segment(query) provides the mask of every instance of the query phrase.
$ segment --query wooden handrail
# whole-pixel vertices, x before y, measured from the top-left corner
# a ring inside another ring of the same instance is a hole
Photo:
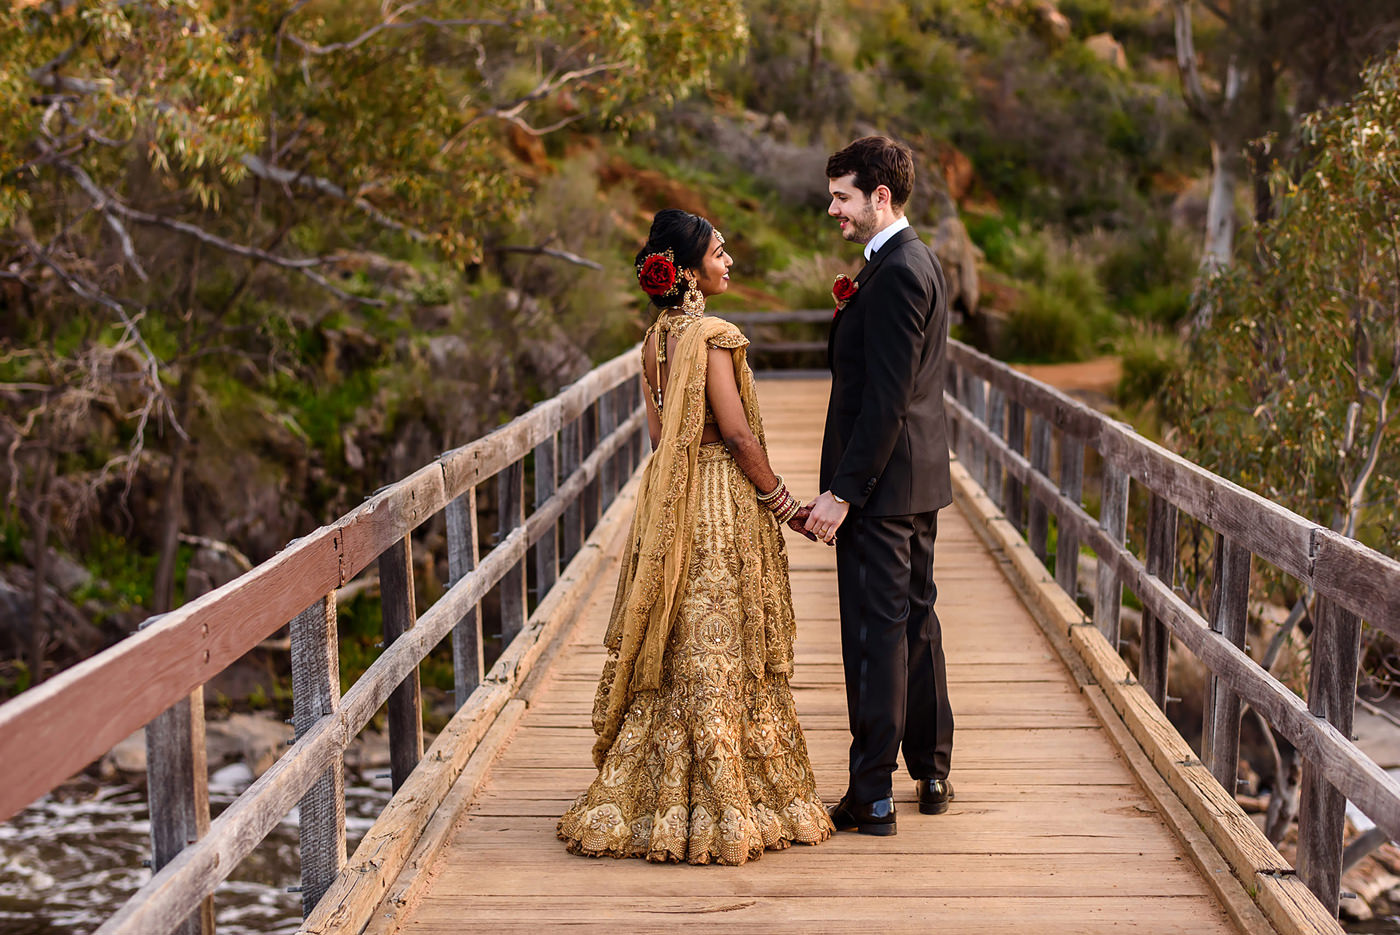
[[[489,591],[513,579],[524,593],[524,569],[530,547],[549,539],[538,560],[558,564],[555,529],[565,514],[565,559],[573,556],[599,517],[585,505],[600,494],[608,502],[641,460],[645,421],[635,346],[494,432],[449,452],[400,481],[383,488],[337,521],[293,542],[277,556],[176,611],[148,621],[137,634],[0,707],[0,756],[26,767],[11,771],[0,793],[0,806],[6,819],[171,706],[182,702],[214,675],[289,621],[294,621],[294,656],[300,647],[312,676],[300,687],[310,695],[297,698],[296,741],[284,755],[209,826],[208,833],[172,857],[99,931],[134,933],[201,930],[195,910],[297,803],[318,805],[317,832],[302,843],[325,852],[302,857],[308,911],[345,862],[342,763],[344,749],[398,687],[416,683],[417,665],[445,636],[473,626],[477,652],[464,679],[477,689],[459,700],[469,717],[478,708],[484,717],[519,673],[481,673],[480,618],[469,613]],[[461,550],[464,530],[475,540],[475,486],[507,471],[521,474],[521,463],[536,451],[536,471],[551,471],[536,486],[537,501],[481,561],[468,568],[421,618],[414,620],[408,535],[428,518],[449,507],[450,540]],[[391,575],[380,583],[394,594],[396,625],[401,632],[342,698],[334,681],[335,647],[300,644],[335,640],[335,591],[373,562],[389,559]],[[398,735],[418,727],[416,690],[400,719]],[[405,748],[391,723],[391,743],[410,770],[422,749]],[[563,438],[562,477],[539,451],[553,451]],[[517,665],[523,651],[510,644],[498,664]],[[203,775],[184,780],[197,786],[191,800],[200,801]],[[521,633],[521,641],[538,638],[538,631]],[[203,761],[202,733],[195,754]]]
[[[1247,702],[1298,749],[1305,760],[1298,871],[1315,895],[1335,913],[1337,909],[1343,811],[1348,797],[1392,839],[1400,839],[1400,785],[1350,740],[1361,619],[1400,639],[1400,562],[1316,524],[1145,439],[1126,426],[958,342],[952,340],[946,404],[957,445],[978,480],[1021,530],[1020,491],[1031,496],[1031,545],[1045,562],[1046,517],[1054,516],[1060,540],[1086,544],[1099,558],[1094,624],[1117,646],[1119,584],[1130,587],[1144,606],[1139,681],[1160,707],[1166,699],[1166,648],[1170,633],[1211,671],[1202,754],[1215,777],[1234,795],[1240,701]],[[1307,702],[1261,667],[1242,649],[1250,554],[1294,577],[1317,595],[1312,678]],[[1218,533],[1215,587],[1209,621],[1173,590],[1178,510]],[[1123,544],[1129,478],[1149,491],[1152,503],[1147,559],[1142,561]],[[1090,517],[1079,500],[1084,448],[1096,450],[1103,464],[1102,517]],[[1059,549],[1054,561],[1057,582],[1073,595],[1077,582],[1078,546]],[[1058,431],[1061,460],[1058,485],[1050,476],[1052,431]],[[1025,457],[1022,415],[1031,413],[1032,456]],[[984,393],[1015,418],[985,410]]]

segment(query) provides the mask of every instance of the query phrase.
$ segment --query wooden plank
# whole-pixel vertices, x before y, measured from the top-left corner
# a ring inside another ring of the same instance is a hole
[[[293,722],[296,739],[300,739],[322,718],[333,717],[339,708],[340,688],[336,595],[332,592],[291,620],[290,633],[293,698]],[[336,756],[331,765],[300,800],[298,832],[303,915],[312,910],[344,866],[347,853],[345,818],[343,756]]]
[[[1099,522],[1106,536],[1118,547],[1123,547],[1125,542],[1129,494],[1129,477],[1110,462],[1104,462],[1101,478],[1101,502]],[[1094,623],[1110,646],[1116,650],[1120,642],[1120,631],[1122,586],[1117,572],[1106,562],[1099,562],[1095,582]]]
[[[600,473],[599,492],[599,509],[605,511],[611,503],[618,486],[618,469],[615,458],[609,458],[604,464]],[[598,429],[601,437],[607,437],[616,429],[617,425],[615,392],[602,394],[598,401]]]
[[[583,536],[589,535],[596,524],[600,513],[600,484],[596,481],[591,481],[586,487],[581,497],[581,513]],[[596,405],[586,410],[579,419],[579,435],[581,448],[585,455],[596,450],[600,434],[598,425],[599,411]]]
[[[1001,389],[1010,401],[1017,402],[1095,448],[1104,458],[1212,529],[1227,534],[1257,556],[1400,639],[1400,562],[1328,530],[1137,435],[1132,429],[956,341],[949,341],[949,361]]]
[[[628,486],[583,549],[565,570],[561,583],[537,608],[530,624],[496,661],[485,682],[437,738],[424,760],[425,768],[417,769],[372,827],[315,912],[308,916],[299,931],[304,934],[352,931],[358,933],[414,852],[421,832],[433,821],[433,814],[462,774],[477,745],[510,701],[511,693],[531,671],[546,645],[573,622],[597,579],[596,571],[625,527],[636,490],[636,483]]]
[[[1050,422],[1039,414],[1035,412],[1032,416],[1031,443],[1031,467],[1040,475],[1048,481],[1050,471],[1052,430]],[[1028,539],[1034,554],[1043,561],[1047,558],[1048,518],[1049,513],[1045,501],[1038,499],[1031,500]],[[969,426],[970,431],[975,429],[975,423]]]
[[[1243,650],[1247,631],[1251,554],[1220,533],[1217,537],[1214,561],[1214,580],[1210,613],[1210,628]],[[1232,793],[1236,790],[1242,705],[1238,696],[1213,674],[1208,677],[1201,746],[1204,763],[1225,790]]]
[[[821,896],[787,896],[778,900],[741,896],[677,897],[661,894],[620,901],[605,893],[587,896],[547,897],[476,896],[445,897],[424,908],[415,921],[415,932],[458,932],[464,917],[497,933],[525,918],[531,922],[508,931],[538,931],[542,927],[605,919],[609,930],[656,931],[657,920],[704,919],[713,927],[718,913],[726,928],[737,931],[874,932],[927,930],[930,902],[924,897],[850,897],[837,901]],[[939,916],[964,920],[956,929],[940,923],[937,931],[967,935],[979,933],[1073,932],[1077,934],[1140,932],[1156,935],[1204,935],[1231,931],[1209,897],[1125,897],[1116,903],[1093,897],[1004,897],[997,899],[949,896],[936,901]],[[842,918],[834,918],[833,908],[839,904]]]
[[[966,379],[965,390],[967,394],[968,408],[976,421],[986,424],[986,383],[980,379],[970,375],[964,375]],[[975,481],[985,488],[987,487],[987,448],[983,446],[977,436],[969,438],[970,444],[970,456],[969,469]]]
[[[455,586],[479,565],[480,559],[477,527],[478,517],[476,487],[471,486],[445,507],[445,518],[448,546],[448,589]],[[469,606],[452,630],[452,640],[455,706],[460,709],[481,682],[484,673],[484,644],[480,603]]]
[[[561,482],[574,477],[582,460],[580,452],[581,429],[577,420],[565,423],[560,433],[559,473]],[[563,516],[562,527],[561,560],[565,562],[570,561],[578,551],[584,540],[581,502],[575,501],[570,503]]]
[[[829,325],[833,316],[831,308],[818,309],[755,311],[725,311],[722,315],[723,319],[739,326],[748,334],[747,329],[755,325],[773,325],[803,323]],[[826,350],[826,344],[822,342],[821,349]]]
[[[1362,621],[1355,614],[1320,596],[1315,602],[1308,704],[1308,709],[1315,717],[1324,718],[1345,737],[1350,737],[1353,723]],[[1329,763],[1306,760],[1303,764],[1299,812],[1298,873],[1321,903],[1335,915],[1339,907],[1346,797],[1327,781]]]
[[[483,779],[504,745],[508,742],[527,707],[525,701],[513,699],[508,701],[480,742],[474,746],[468,759],[448,791],[427,817],[420,836],[410,827],[406,832],[416,842],[401,871],[393,876],[383,868],[375,868],[376,882],[387,887],[378,904],[365,920],[361,935],[392,935],[397,930],[400,913],[411,909],[421,895],[430,867],[476,795]],[[309,935],[312,929],[305,927],[301,930]],[[342,924],[336,928],[343,931],[346,927]]]
[[[999,438],[1004,438],[1005,434],[1006,405],[1004,394],[997,387],[990,387],[987,396],[987,414],[986,423],[991,434]],[[998,453],[992,448],[985,453],[988,459],[988,468],[985,486],[997,508],[1004,508],[1004,474],[1001,468],[1001,460]]]
[[[635,375],[638,369],[639,347],[635,346],[590,372],[549,400],[540,404],[490,434],[442,455],[438,461],[443,474],[445,497],[457,497],[468,487],[489,479],[508,465],[520,459],[546,437],[556,432],[591,407],[600,395]]]
[[[1329,529],[1315,528],[1313,532],[1311,579],[1312,586],[1331,600],[1394,638],[1400,639],[1400,561],[1372,550],[1351,539]]]
[[[965,474],[955,468],[954,481],[958,502],[1012,559],[1004,568],[1026,589],[1050,634],[1064,632],[1091,671],[1092,678],[1158,773],[1185,806],[1277,931],[1292,934],[1329,932],[1340,935],[1341,929],[1320,903],[1308,893],[1264,835],[1202,765],[1141,686],[1132,678],[1126,664],[1095,627],[1087,625],[1082,613],[1053,582],[1018,533],[987,503],[981,503],[976,489],[963,482]],[[1192,834],[1191,822],[1172,822],[1184,838]],[[1114,734],[1112,720],[1103,716],[1105,727]],[[1237,916],[1242,908],[1230,900],[1232,914]]]
[[[392,787],[397,792],[422,757],[424,740],[422,726],[421,691],[418,669],[415,663],[401,682],[397,683],[389,695],[387,720],[390,748]],[[384,646],[392,647],[400,637],[415,628],[417,618],[414,591],[411,544],[411,536],[407,534],[383,554],[379,561]]]
[[[524,462],[516,461],[497,474],[497,486],[498,541],[505,541],[511,533],[524,524]],[[508,643],[523,628],[528,606],[524,565],[523,561],[512,564],[500,582],[500,614],[502,643]]]
[[[339,530],[324,526],[246,574],[164,616],[150,619],[139,631],[110,648],[58,674],[0,706],[0,761],[27,764],[0,784],[0,820],[9,818],[213,677],[324,593],[342,585]],[[66,737],[66,743],[52,744],[53,737]]]
[[[1059,489],[1062,496],[1077,505],[1081,504],[1084,472],[1084,446],[1082,441],[1067,435],[1060,439]],[[1056,580],[1060,587],[1071,596],[1076,596],[1078,592],[1079,539],[1070,526],[1058,524],[1055,570]]]
[[[1024,534],[1026,527],[1024,489],[1020,481],[1011,472],[1005,472],[1004,463],[998,453],[998,463],[1003,466],[1004,476],[1004,485],[1003,510],[1018,533]],[[1010,450],[1018,454],[1025,454],[1025,408],[1020,402],[1012,400],[1008,402],[1007,429],[1006,435]]]
[[[145,735],[147,756],[147,798],[149,807],[152,850],[151,866],[155,872],[172,862],[183,849],[208,833],[210,822],[203,694],[201,687],[147,724]],[[212,896],[206,896],[197,908],[171,930],[179,935],[212,935],[214,928],[214,909]]]
[[[1189,650],[1246,702],[1260,711],[1269,722],[1309,759],[1329,763],[1329,780],[1393,838],[1400,837],[1400,784],[1357,749],[1346,736],[1308,714],[1306,705],[1291,691],[1261,670],[1256,663],[1222,636],[1211,631],[1207,623],[1171,589],[1153,575],[1135,557],[1111,541],[1098,524],[1076,505],[1066,505],[1060,521],[1074,524],[1081,539],[1133,589],[1148,610],[1163,621]],[[1029,463],[1007,452],[1007,467],[1028,484],[1032,495],[1048,503],[1059,496],[1048,480],[1030,468]],[[947,403],[950,415],[965,422],[971,431],[982,431],[955,402]]]
[[[557,450],[556,439],[552,436],[539,443],[535,450],[534,495],[534,507],[538,510],[553,494],[557,485]],[[536,545],[536,580],[537,596],[541,598],[553,587],[559,570],[557,523],[546,529]]]
[[[1153,492],[1150,497],[1148,521],[1146,571],[1169,589],[1173,587],[1177,558],[1177,534],[1178,516],[1176,508],[1165,498]],[[1140,647],[1139,678],[1148,694],[1159,707],[1165,708],[1167,692],[1168,660],[1170,648],[1170,631],[1154,613],[1150,607],[1146,607],[1142,618]]]

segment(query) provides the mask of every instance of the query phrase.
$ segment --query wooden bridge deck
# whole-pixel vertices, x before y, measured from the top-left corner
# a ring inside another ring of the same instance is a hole
[[[615,553],[549,669],[527,689],[527,707],[436,861],[417,875],[421,884],[404,903],[381,906],[366,931],[428,933],[533,931],[549,925],[639,932],[722,927],[729,931],[929,931],[960,933],[1234,932],[1236,928],[1118,749],[1085,695],[962,512],[955,505],[941,515],[936,565],[956,733],[952,775],[958,796],[947,815],[918,815],[907,776],[896,774],[899,836],[878,839],[846,832],[815,848],[797,846],[741,868],[671,866],[570,856],[554,836],[555,819],[591,780],[589,719],[593,689],[604,656],[599,646],[617,575]],[[833,552],[789,534],[792,580],[799,626],[795,694],[822,795],[832,801],[844,791],[847,736],[839,652]],[[764,380],[760,392],[774,465],[800,494],[814,492],[826,381]]]

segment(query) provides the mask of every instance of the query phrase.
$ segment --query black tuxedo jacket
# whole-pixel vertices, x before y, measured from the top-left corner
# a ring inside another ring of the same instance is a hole
[[[908,515],[940,509],[952,502],[943,391],[946,383],[948,316],[944,276],[935,255],[911,228],[903,229],[882,246],[856,277],[858,292],[833,319],[827,352],[832,379],[821,457],[820,485],[872,516]]]

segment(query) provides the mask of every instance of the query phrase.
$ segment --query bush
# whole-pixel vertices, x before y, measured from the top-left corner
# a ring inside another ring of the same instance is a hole
[[[1183,363],[1183,352],[1179,341],[1170,336],[1147,330],[1139,330],[1123,338],[1119,344],[1122,372],[1117,389],[1118,402],[1125,405],[1139,405],[1155,401],[1170,379],[1179,372]]]
[[[1011,360],[1042,362],[1081,360],[1093,342],[1089,322],[1081,308],[1064,296],[1046,288],[1030,287],[1020,305],[1011,312],[1003,331],[999,356]]]

